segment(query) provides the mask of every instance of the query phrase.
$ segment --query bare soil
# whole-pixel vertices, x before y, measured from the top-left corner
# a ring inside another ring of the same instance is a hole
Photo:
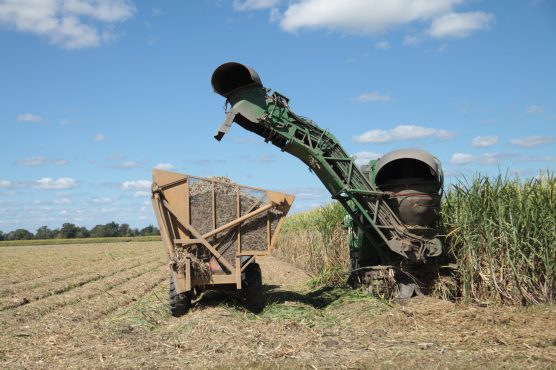
[[[486,307],[448,302],[430,298],[412,299],[402,304],[383,302],[358,291],[334,289],[309,289],[306,283],[310,277],[302,271],[273,257],[260,258],[267,304],[263,312],[255,315],[242,307],[238,295],[233,292],[206,292],[187,315],[175,319],[166,312],[168,274],[164,250],[160,242],[61,246],[8,247],[0,249],[0,368],[309,368],[556,368],[556,307],[547,305],[524,308]]]

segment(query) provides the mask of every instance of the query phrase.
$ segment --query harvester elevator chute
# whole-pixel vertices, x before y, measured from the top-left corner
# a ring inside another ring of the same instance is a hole
[[[393,160],[388,160],[388,154],[384,156],[386,161],[371,161],[367,174],[363,172],[331,133],[321,128],[309,119],[297,115],[291,110],[288,97],[264,87],[261,79],[255,70],[240,63],[230,62],[220,66],[214,71],[211,81],[214,91],[226,98],[226,105],[230,106],[225,119],[214,137],[220,141],[234,122],[301,160],[316,174],[333,198],[340,202],[350,216],[352,235],[360,236],[350,241],[352,265],[354,272],[381,266],[400,266],[408,263],[423,265],[442,254],[442,244],[436,234],[435,224],[438,217],[439,207],[438,199],[442,186],[442,175],[439,161],[429,153],[418,151],[407,151],[395,154]],[[416,210],[411,210],[410,203]]]

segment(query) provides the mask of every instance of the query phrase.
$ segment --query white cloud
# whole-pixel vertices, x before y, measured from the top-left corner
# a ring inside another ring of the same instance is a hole
[[[233,8],[238,11],[245,11],[258,10],[268,8],[272,8],[278,5],[281,0],[233,0]]]
[[[467,153],[454,153],[450,161],[451,164],[456,165],[463,165],[472,163],[476,163],[486,165],[498,165],[506,160],[517,157],[512,153],[487,153],[475,156]]]
[[[94,141],[99,141],[97,142],[104,141],[108,138],[106,136],[100,133],[97,133],[93,138]]]
[[[114,166],[115,167],[121,169],[130,169],[134,168],[139,167],[139,164],[136,162],[131,160],[127,160],[122,162],[121,163]]]
[[[170,163],[159,163],[154,167],[157,169],[164,170],[168,171],[173,169],[176,167]]]
[[[124,190],[135,190],[133,191],[150,190],[151,188],[151,181],[145,180],[129,180],[131,181],[126,181],[121,184],[121,188]]]
[[[20,159],[16,160],[16,164],[22,166],[37,166],[44,165],[46,164],[48,160],[46,157],[38,156],[39,157],[35,157],[24,159]]]
[[[531,136],[527,137],[515,139],[510,140],[510,143],[524,148],[529,148],[542,145],[556,142],[556,137],[550,136]]]
[[[254,160],[258,163],[270,163],[274,161],[274,157],[273,155],[263,154],[254,158]]]
[[[489,147],[496,144],[498,141],[498,136],[475,136],[477,137],[473,138],[471,146],[475,147]]]
[[[25,113],[17,116],[17,120],[21,122],[28,122],[35,123],[39,123],[43,121],[41,117],[37,115],[29,113]],[[0,6],[0,10],[1,12],[1,4]],[[0,25],[1,23],[1,18],[0,19]],[[1,13],[0,12],[0,17],[1,17]]]
[[[552,158],[555,158],[548,156],[542,157],[534,155],[522,155],[519,157],[519,161],[524,162],[538,162],[543,161],[552,162]]]
[[[199,159],[195,160],[186,160],[183,162],[190,163],[191,163],[195,165],[203,167],[215,165],[222,165],[226,163],[226,161],[221,159]]]
[[[71,125],[75,123],[75,121],[74,121],[66,118],[59,120],[59,124],[63,126]]]
[[[24,0],[5,0],[0,3],[0,25],[15,29],[20,32],[30,33],[41,36],[46,37],[50,43],[65,48],[72,49],[98,46],[105,38],[111,38],[109,34],[99,32],[95,22],[102,22],[109,25],[115,22],[123,21],[131,17],[136,10],[131,0]]]
[[[532,105],[528,107],[527,112],[528,114],[535,115],[539,115],[544,113],[544,107],[537,105]]]
[[[410,35],[406,35],[404,38],[404,42],[403,40],[404,45],[415,46],[422,42],[424,38],[423,35],[419,34],[412,34]]]
[[[286,193],[290,193],[294,194],[296,198],[296,202],[303,201],[321,199],[329,199],[330,195],[325,189],[316,187],[301,187],[297,188],[292,188],[282,189]]]
[[[462,2],[462,0],[391,0],[387,1],[375,0],[346,0],[340,1],[318,0],[299,0],[290,5],[285,12],[280,26],[286,31],[293,32],[305,28],[313,29],[322,28],[341,31],[353,34],[371,35],[386,31],[397,26],[417,21],[424,21],[451,12],[454,6]]]
[[[57,179],[47,178],[41,178],[43,179],[36,180],[33,187],[40,189],[68,189],[76,187],[77,185],[75,180],[71,178],[61,178]]]
[[[97,204],[105,204],[112,203],[116,200],[115,199],[108,197],[94,197],[89,200],[90,203]]]
[[[477,11],[479,12],[459,13],[453,13],[445,14],[435,18],[427,32],[431,36],[437,38],[463,38],[469,36],[472,32],[484,29],[488,29],[492,24],[495,17],[491,14]]]
[[[119,155],[114,155],[107,158],[105,162],[101,164],[104,167],[121,170],[129,170],[141,167],[147,163],[144,161],[138,161],[126,159],[125,156]]]
[[[68,161],[63,159],[59,159],[55,160],[49,159],[43,156],[36,156],[38,157],[33,157],[29,158],[21,159],[16,160],[16,164],[20,166],[35,166],[52,165],[59,166],[64,165],[68,163]]]
[[[250,163],[259,163],[263,164],[270,163],[274,161],[274,155],[263,154],[261,155],[246,155],[240,156],[241,158]]]
[[[413,125],[401,125],[389,130],[375,129],[353,137],[353,141],[360,143],[385,143],[395,141],[418,139],[428,137],[433,137],[441,139],[449,139],[454,137],[456,133],[443,129],[439,129]]]
[[[351,156],[355,159],[355,164],[360,167],[361,166],[367,164],[371,160],[377,159],[381,157],[382,153],[371,152],[367,151],[362,151],[355,153]]]
[[[68,197],[64,197],[62,198],[54,199],[52,202],[55,204],[70,204],[72,203],[71,199],[67,198]]]
[[[236,11],[244,11],[271,8],[270,22],[279,21],[281,28],[288,32],[295,32],[305,29],[323,29],[356,35],[376,35],[404,25],[412,25],[413,33],[405,37],[404,44],[409,45],[417,45],[427,37],[444,38],[465,38],[475,31],[489,28],[493,23],[495,17],[491,14],[479,11],[459,13],[454,10],[456,6],[463,4],[466,0],[344,0],[340,1],[322,0],[290,0],[282,14],[277,7],[282,1],[278,0],[234,0],[233,6]],[[374,46],[379,49],[388,49],[391,45],[386,41],[379,41]],[[426,28],[418,30],[424,23]]]
[[[8,180],[0,180],[0,188],[8,188],[12,186],[12,182]]]
[[[450,161],[451,164],[461,165],[462,164],[472,163],[473,162],[475,157],[473,155],[465,153],[454,153]]]
[[[143,197],[150,196],[151,194],[151,192],[145,191],[135,191],[133,195],[135,197]]]
[[[273,23],[276,22],[278,22],[281,18],[282,15],[281,14],[278,8],[271,8],[270,11],[269,21]]]
[[[375,44],[375,48],[380,49],[389,49],[390,47],[390,43],[387,41],[380,41],[376,43]]]
[[[388,102],[392,99],[389,95],[383,94],[380,93],[375,91],[376,92],[369,92],[361,94],[355,98],[357,101],[362,102]]]

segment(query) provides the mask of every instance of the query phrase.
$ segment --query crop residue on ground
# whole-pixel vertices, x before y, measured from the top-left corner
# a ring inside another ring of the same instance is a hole
[[[166,311],[166,301],[168,268],[161,242],[34,247],[8,247],[0,249],[0,364],[1,368],[69,367],[100,368],[204,368],[208,367],[233,368],[241,367],[262,368],[354,368],[399,367],[403,368],[534,367],[556,367],[556,307],[545,305],[528,308],[507,307],[502,308],[457,304],[430,298],[412,300],[402,305],[380,301],[358,291],[325,288],[308,289],[309,275],[274,257],[260,259],[268,304],[261,314],[255,315],[245,310],[234,293],[206,292],[187,316],[173,318]]]

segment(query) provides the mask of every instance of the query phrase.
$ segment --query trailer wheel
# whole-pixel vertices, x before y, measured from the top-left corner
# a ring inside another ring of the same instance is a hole
[[[256,263],[250,263],[244,271],[244,277],[242,283],[242,294],[246,308],[255,313],[261,312],[265,304],[263,293],[262,276],[260,266]]]
[[[175,317],[179,317],[183,315],[188,311],[191,306],[191,297],[189,293],[184,293],[178,294],[175,289],[175,286],[172,274],[170,277],[168,306],[171,315]]]

